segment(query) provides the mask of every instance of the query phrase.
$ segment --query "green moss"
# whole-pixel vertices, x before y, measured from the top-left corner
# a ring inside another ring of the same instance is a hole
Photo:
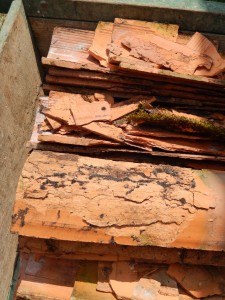
[[[22,176],[19,178],[18,184],[18,188],[17,186],[18,191],[22,191],[23,192],[25,188],[24,189],[24,184]]]
[[[1,14],[0,12],[0,30],[4,22],[6,14],[5,16],[5,14]]]
[[[138,236],[139,240],[139,243],[137,243],[141,246],[150,246],[154,245],[152,246],[158,245],[159,241],[159,238],[155,236],[150,235],[146,233],[142,233],[142,234]]]
[[[212,137],[216,139],[221,139],[225,140],[225,127],[217,125],[210,121],[206,120],[197,120],[190,117],[176,115],[172,112],[166,109],[156,109],[146,110],[141,107],[138,111],[130,114],[126,117],[127,121],[131,123],[146,124],[156,124],[160,126],[165,127],[169,129],[173,129],[179,132],[183,132],[183,131],[199,133]]]

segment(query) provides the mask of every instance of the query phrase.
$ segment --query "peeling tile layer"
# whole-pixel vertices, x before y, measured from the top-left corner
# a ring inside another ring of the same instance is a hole
[[[225,248],[222,216],[224,212],[224,189],[221,185],[224,180],[224,173],[214,173],[210,171],[197,172],[187,168],[174,167],[163,165],[141,164],[126,162],[118,162],[77,156],[72,154],[56,153],[41,151],[33,151],[25,164],[18,188],[16,202],[12,219],[12,231],[25,236],[33,236],[43,238],[54,238],[62,240],[95,242],[102,243],[116,243],[126,245],[139,245],[172,246],[186,248],[220,250]],[[207,205],[194,206],[195,197],[203,198]]]

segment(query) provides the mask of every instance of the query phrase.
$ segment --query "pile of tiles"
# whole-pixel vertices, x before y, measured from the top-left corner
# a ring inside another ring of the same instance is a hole
[[[190,35],[179,33],[178,25],[171,25],[131,20],[115,19],[114,23],[99,22],[95,32],[68,28],[56,27],[54,31],[51,44],[47,58],[41,60],[47,68],[46,83],[43,87],[50,96],[41,100],[41,113],[46,117],[44,123],[40,126],[41,117],[37,122],[39,141],[78,146],[104,146],[104,151],[130,151],[162,156],[186,158],[201,160],[225,160],[225,107],[224,103],[225,89],[225,83],[222,79],[225,66],[224,60],[217,50],[218,42],[214,40],[211,41],[200,33]]]
[[[225,275],[224,268],[214,267],[187,266],[179,264],[164,265],[144,263],[138,263],[125,261],[111,262],[99,261],[101,262],[91,261],[87,262],[78,260],[47,258],[47,257],[40,259],[38,257],[23,255],[21,262],[24,270],[21,276],[21,280],[17,293],[17,299],[29,299],[26,297],[44,297],[41,299],[83,299],[94,299],[111,300],[115,299],[128,300],[188,300],[195,299],[222,300],[224,294]]]

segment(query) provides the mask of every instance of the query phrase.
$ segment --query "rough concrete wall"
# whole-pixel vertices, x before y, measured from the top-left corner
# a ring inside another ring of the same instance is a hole
[[[37,67],[32,44],[24,12],[21,0],[14,0],[0,33],[0,151],[0,243],[0,299],[3,300],[7,299],[9,288],[11,281],[16,253],[17,243],[17,236],[10,234],[11,217],[17,184],[26,155],[26,145],[31,133],[36,101],[40,86],[40,79]]]

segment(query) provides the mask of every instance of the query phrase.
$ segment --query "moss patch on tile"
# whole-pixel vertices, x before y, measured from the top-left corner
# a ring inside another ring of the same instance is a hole
[[[185,132],[199,133],[206,136],[210,136],[215,139],[225,140],[225,127],[223,126],[217,125],[213,122],[209,120],[202,120],[196,119],[186,116],[180,116],[175,114],[171,111],[166,109],[152,109],[147,111],[143,108],[141,108],[135,112],[130,114],[126,117],[127,121],[131,123],[146,124],[156,124],[159,126],[169,128],[179,132]]]

